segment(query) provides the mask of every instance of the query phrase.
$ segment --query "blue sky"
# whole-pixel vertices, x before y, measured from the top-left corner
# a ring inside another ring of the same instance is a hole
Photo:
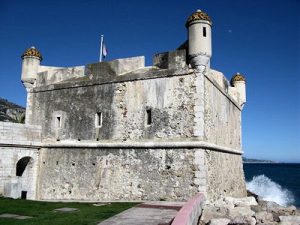
[[[108,53],[107,60],[140,55],[145,55],[147,64],[151,65],[153,54],[174,49],[186,40],[186,33],[185,22],[187,17],[197,9],[201,9],[209,14],[213,22],[213,55],[211,61],[212,68],[222,71],[229,80],[235,72],[243,73],[247,80],[247,101],[243,114],[243,148],[247,157],[289,162],[300,162],[300,13],[300,0],[230,0],[222,1],[212,0],[208,1],[190,0],[185,1],[177,0],[153,0],[149,1],[127,0],[76,0],[70,1],[0,0],[0,96],[14,102],[24,106],[26,99],[26,93],[20,81],[21,65],[20,57],[24,50],[33,45],[40,50],[44,58],[42,65],[65,66],[84,65],[98,60],[100,34],[104,34]]]

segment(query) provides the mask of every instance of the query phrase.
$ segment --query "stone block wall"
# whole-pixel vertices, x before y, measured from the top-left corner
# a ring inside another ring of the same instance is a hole
[[[214,151],[206,150],[205,153],[205,160],[207,171],[207,190],[206,194],[209,196],[208,200],[212,202],[226,196],[239,197],[243,197],[247,196],[244,176],[242,158],[240,154],[234,154]]]
[[[49,139],[53,141],[60,140],[127,140],[150,139],[164,139],[184,137],[193,137],[194,116],[195,74],[186,75],[153,79],[137,80],[113,83],[106,83],[89,86],[81,86],[33,93],[33,112],[34,124],[42,124],[42,131],[43,139]],[[101,118],[102,124],[96,127],[96,114],[101,112]],[[151,124],[146,124],[147,110],[151,110]],[[60,126],[57,125],[58,116],[60,121]]]
[[[221,197],[226,195],[238,197],[245,195],[245,186],[243,186],[243,172],[239,164],[241,156],[228,153],[198,148],[128,148],[64,148],[60,147],[54,148],[49,147],[41,150],[41,157],[38,199],[52,199],[108,201],[113,200],[167,200],[178,201],[187,200],[198,192],[202,192],[207,195],[208,200],[216,200],[217,197]]]
[[[0,122],[0,144],[19,145],[36,145],[41,143],[41,126],[35,125],[27,125],[18,123],[4,122]]]
[[[21,124],[12,123],[0,122],[0,195],[3,195],[7,197],[17,198],[21,197],[21,191],[27,191],[27,199],[36,199],[36,185],[38,170],[38,147],[35,146],[41,144],[41,130],[40,126],[36,126]],[[30,160],[22,176],[17,176],[16,172],[17,166],[18,161],[25,157],[30,157]]]
[[[206,169],[195,162],[195,155],[197,151],[192,149],[88,149],[50,148],[41,150],[41,159],[39,189],[39,199],[66,199],[89,200],[101,201],[118,200],[181,200],[186,199],[198,192],[198,186],[194,181],[196,171],[201,172]]]
[[[222,87],[212,80],[206,78],[204,83],[205,87],[204,101],[205,105],[204,118],[204,140],[208,142],[223,146],[241,150],[241,110],[236,104],[230,97],[227,92],[226,87]]]

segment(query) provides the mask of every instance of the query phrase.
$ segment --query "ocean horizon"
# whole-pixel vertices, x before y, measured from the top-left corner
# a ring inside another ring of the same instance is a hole
[[[300,163],[276,163],[258,162],[254,163],[253,162],[249,163],[245,163],[243,164],[247,189],[259,195],[263,199],[268,201],[272,201],[284,206],[288,206],[293,205],[300,209]]]

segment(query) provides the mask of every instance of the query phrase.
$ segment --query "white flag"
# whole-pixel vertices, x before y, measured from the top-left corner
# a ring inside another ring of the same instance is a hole
[[[103,42],[102,51],[102,55],[104,59],[107,55],[107,51],[105,43]]]

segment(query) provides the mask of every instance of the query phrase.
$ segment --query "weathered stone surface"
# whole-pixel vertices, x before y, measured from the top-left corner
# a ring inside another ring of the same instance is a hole
[[[262,211],[255,213],[255,217],[257,221],[257,222],[264,223],[272,222],[273,220],[273,214],[265,211]]]
[[[127,200],[177,200],[188,199],[197,192],[197,186],[192,183],[195,171],[194,168],[198,171],[200,167],[193,167],[196,152],[202,150],[176,149],[145,149],[141,150],[121,149],[82,149],[79,151],[76,149],[41,149],[41,155],[42,165],[39,172],[44,175],[40,178],[39,186],[44,191],[40,193],[40,199],[91,199],[99,201],[104,200],[118,199]],[[181,154],[176,154],[179,150]]]
[[[207,184],[210,188],[207,191],[208,196],[210,196],[210,200],[213,201],[229,195],[229,196],[242,197],[246,196],[246,189],[244,179],[244,175],[242,165],[241,157],[238,155],[221,154],[217,152],[212,152],[206,151],[205,154],[207,169],[207,178],[208,176]],[[232,174],[238,175],[233,177]]]
[[[282,223],[290,223],[292,225],[299,225],[300,223],[300,216],[279,216],[281,224]]]
[[[242,206],[240,207],[246,206],[257,205],[257,203],[254,197],[235,198],[231,197],[225,197],[224,200],[224,202],[228,204],[232,204],[236,207],[237,206]]]
[[[234,208],[230,208],[229,211],[229,215],[228,213],[229,218],[233,219],[237,217],[250,217],[254,216],[255,212],[253,211],[248,207],[236,207]]]
[[[256,222],[255,218],[254,218],[250,216],[238,216],[234,218],[230,221],[230,223],[228,224],[233,225],[255,225],[256,223]]]
[[[207,224],[211,219],[222,218],[226,218],[228,213],[228,209],[224,207],[218,207],[206,205],[203,210],[202,213],[200,220],[202,222],[199,224]]]
[[[284,207],[272,202],[265,201],[259,200],[257,205],[250,205],[256,202],[250,199],[226,197],[212,203],[206,205],[200,218],[200,225],[207,225],[210,218],[226,218],[230,219],[229,225],[269,225],[300,225],[300,213],[298,209],[294,206]],[[249,203],[249,206],[236,206],[244,202]],[[221,207],[222,216],[219,212]]]
[[[231,219],[225,218],[219,218],[217,219],[211,219],[209,223],[209,225],[225,225],[229,224],[230,220]]]

